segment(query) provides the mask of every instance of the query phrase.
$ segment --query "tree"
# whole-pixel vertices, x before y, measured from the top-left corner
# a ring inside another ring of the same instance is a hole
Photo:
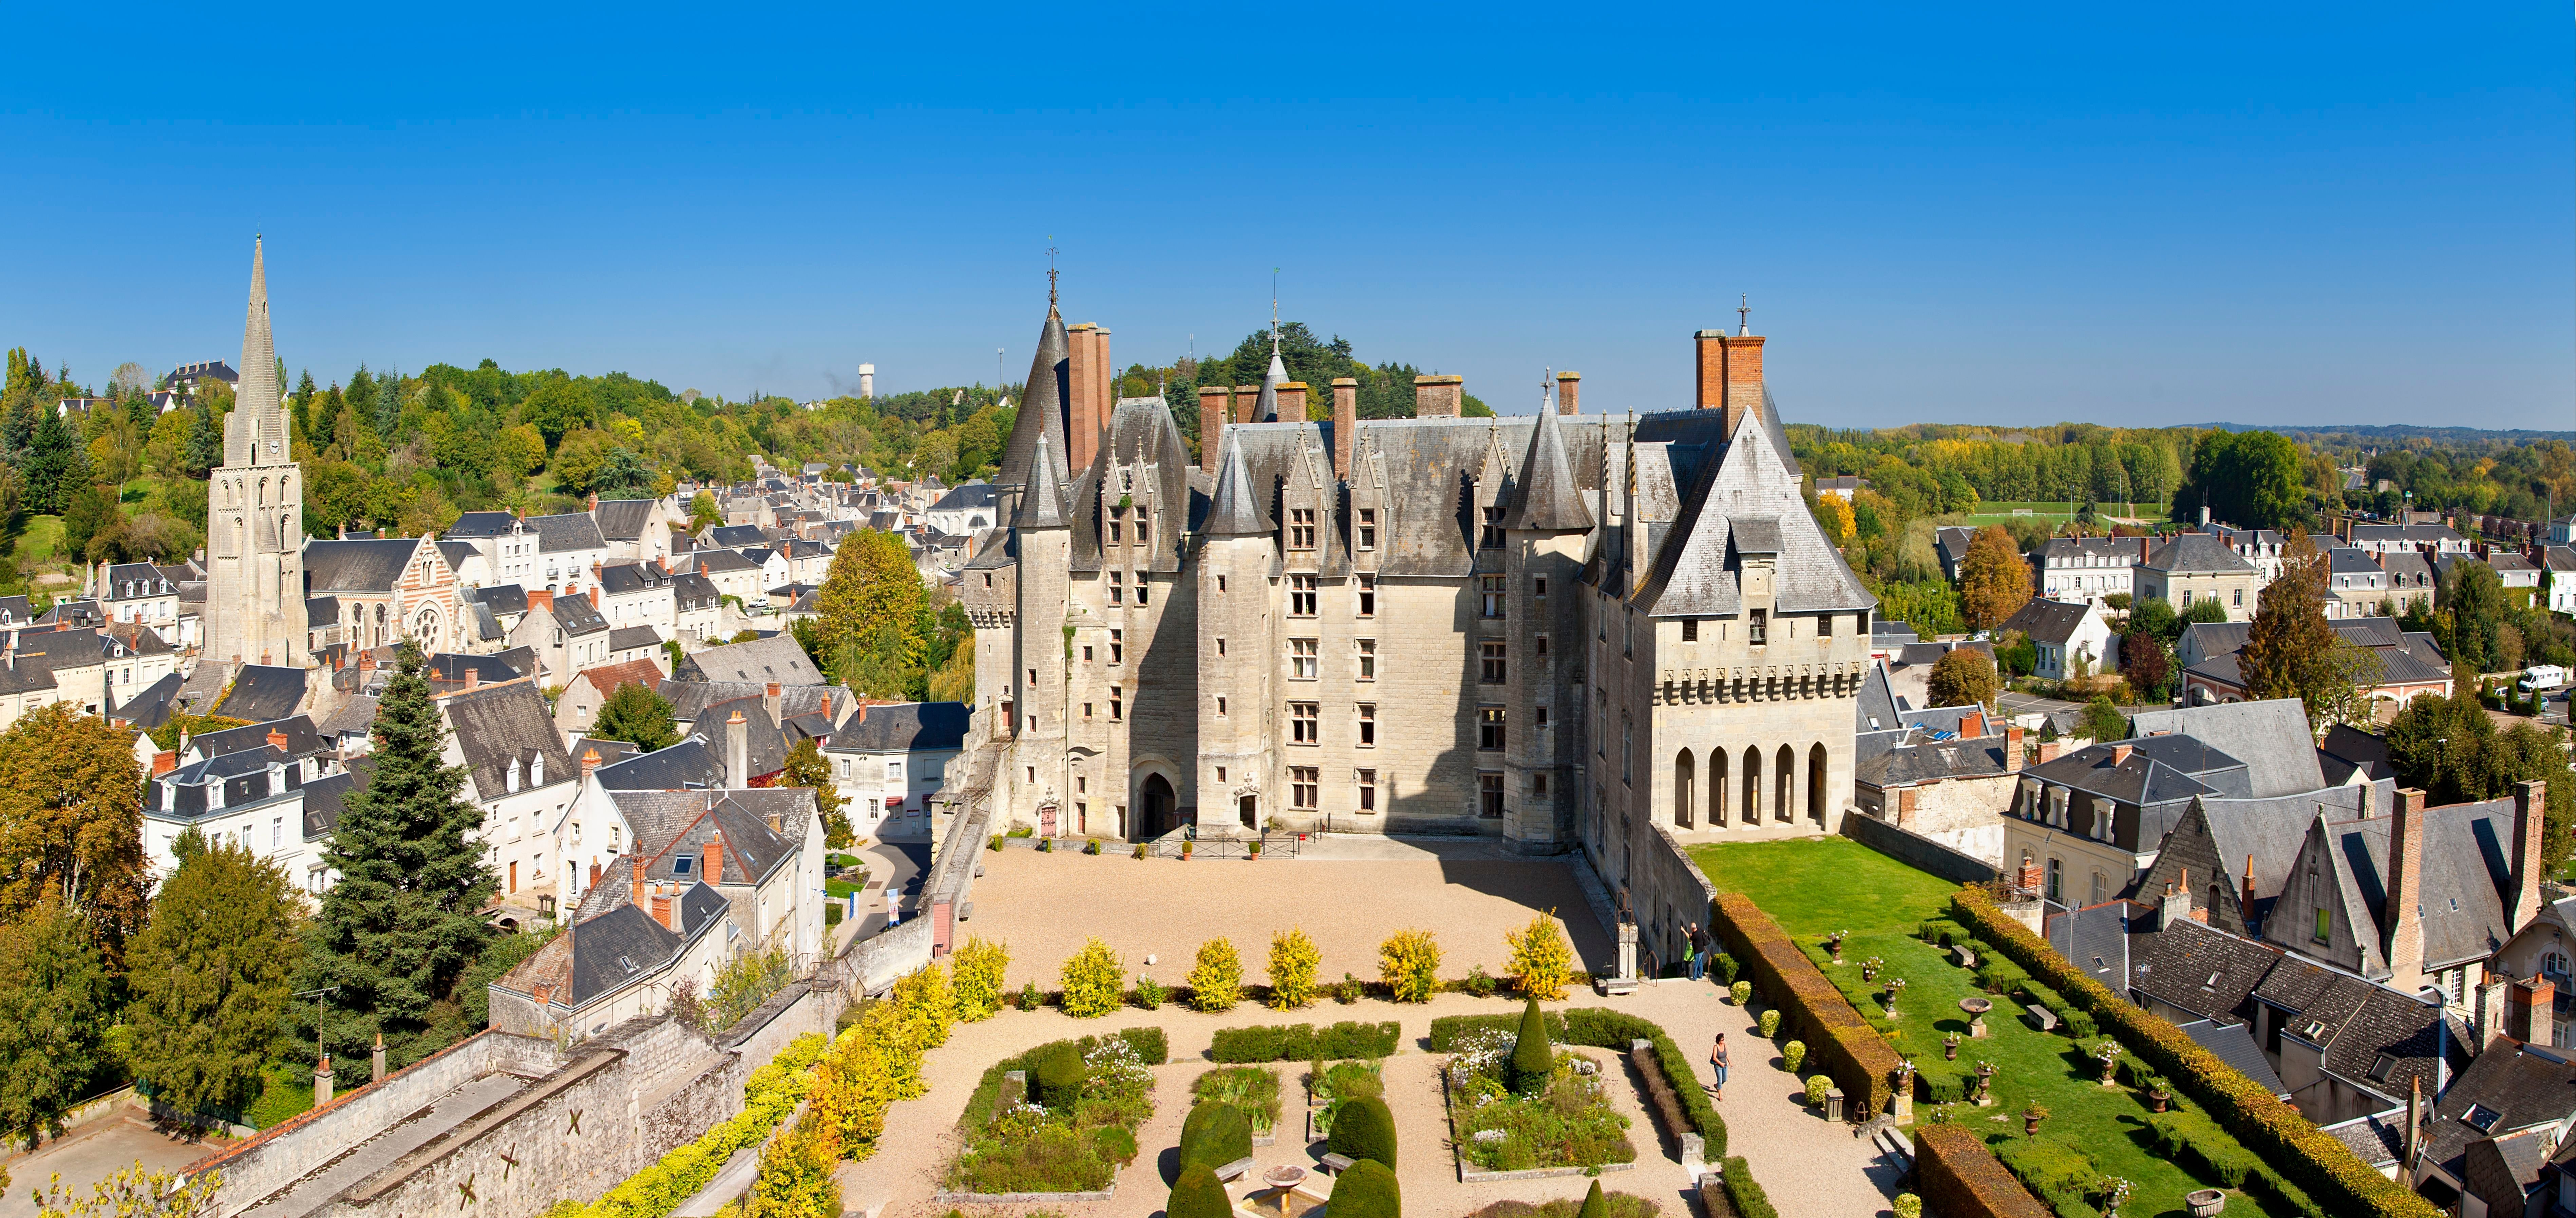
[[[1274,1009],[1285,1010],[1301,1008],[1310,1004],[1316,996],[1316,977],[1321,954],[1312,940],[1301,928],[1293,927],[1286,931],[1275,934],[1270,949],[1268,972],[1272,994],[1269,1005]]]
[[[927,700],[960,702],[972,704],[975,698],[974,650],[971,633],[953,649],[948,661],[929,676],[926,693]]]
[[[2140,698],[2160,701],[2169,696],[2168,683],[2171,671],[2171,662],[2163,645],[2155,635],[2134,626],[2121,638],[2120,671]]]
[[[356,1058],[380,1031],[396,1059],[406,1064],[437,1046],[415,1043],[431,1021],[431,1005],[449,997],[451,985],[486,946],[489,932],[477,913],[499,887],[474,836],[483,821],[479,807],[460,797],[467,773],[441,761],[447,730],[423,672],[426,658],[415,640],[402,642],[396,673],[381,696],[373,733],[376,764],[369,784],[351,793],[322,857],[339,878],[322,900],[301,989],[337,987],[321,1051]]]
[[[239,1111],[258,1096],[262,1069],[282,1037],[282,1022],[301,955],[302,900],[284,869],[236,845],[209,846],[197,828],[190,827],[173,850],[183,864],[155,893],[150,924],[134,939],[127,961],[130,1002],[125,1018],[133,1033],[128,1059],[137,1081],[150,1084],[155,1097],[184,1111]]]
[[[2228,621],[2227,609],[2213,596],[2199,599],[2183,610],[2177,619],[2177,638],[2181,629],[2193,624],[2214,624]]]
[[[63,515],[65,555],[86,557],[94,538],[118,531],[126,522],[115,492],[110,488],[87,484],[73,492]]]
[[[1981,650],[1971,647],[1958,647],[1947,652],[1935,663],[1927,681],[1927,694],[1935,706],[1983,705],[1991,707],[2000,689],[2000,681],[1993,662]]]
[[[2032,598],[2029,567],[2013,544],[2009,531],[1991,524],[1978,531],[1960,565],[1966,621],[1972,630],[1988,630],[1998,627]]]
[[[2449,616],[2448,653],[2456,665],[2465,665],[2472,674],[2480,675],[2499,670],[2501,631],[2507,612],[2500,578],[2491,566],[2482,561],[2462,560],[2454,565],[2437,588],[2436,609]]]
[[[709,527],[720,526],[724,521],[723,514],[715,498],[710,492],[701,490],[694,495],[689,506],[689,524],[693,532]]]
[[[1610,1218],[1609,1206],[1599,1180],[1595,1178],[1591,1183],[1584,1199],[1575,1218]]]
[[[49,882],[40,900],[0,929],[0,1133],[32,1143],[39,1134],[60,1134],[62,1116],[90,1094],[90,1083],[109,1063],[105,1032],[115,1017],[110,1006],[111,979],[90,931]]]
[[[1191,1163],[1183,1167],[1170,1193],[1165,1211],[1167,1218],[1230,1218],[1234,1211],[1230,1197],[1210,1166]]]
[[[651,497],[655,479],[653,472],[636,453],[622,445],[610,450],[590,483],[590,491],[604,498],[628,498]]]
[[[2115,704],[2106,696],[2098,696],[2086,705],[2082,717],[2083,731],[2099,744],[2125,739],[2128,734],[2128,723]]]
[[[2298,698],[2303,702],[2312,731],[2321,731],[2328,720],[2328,703],[2341,701],[2332,687],[2340,674],[2328,661],[2338,639],[2324,615],[2323,604],[2329,592],[2328,560],[2304,533],[2297,533],[2284,548],[2282,572],[2264,588],[2238,661],[2251,699]]]
[[[1545,1090],[1553,1070],[1554,1056],[1547,1038],[1545,1021],[1535,996],[1526,999],[1524,1010],[1508,1065],[1511,1090],[1523,1096],[1537,1095]]]
[[[2286,529],[2305,520],[2308,515],[2299,449],[2292,441],[2276,433],[2263,431],[2239,433],[2214,430],[2204,434],[2195,448],[2189,478],[2174,496],[2172,507],[2176,519],[2189,519],[2205,506],[2214,520],[2247,528]]]
[[[210,470],[221,466],[224,461],[223,417],[215,411],[209,400],[200,398],[196,404],[193,423],[188,435],[188,446],[178,471],[188,477],[205,480]]]
[[[80,714],[69,704],[55,702],[29,712],[0,736],[0,772],[11,776],[0,788],[0,922],[21,919],[51,891],[93,937],[112,968],[121,960],[126,940],[144,924],[149,890],[141,836],[142,774],[126,735],[101,719]]]
[[[647,752],[669,747],[678,741],[670,704],[653,690],[632,681],[620,683],[605,700],[589,734],[592,738],[630,742]]]
[[[963,1022],[980,1022],[1000,1009],[1009,954],[1006,944],[987,942],[976,935],[955,952],[952,967],[952,986],[957,1018]]]
[[[818,599],[825,651],[839,662],[850,662],[854,646],[906,665],[915,663],[921,642],[920,621],[927,603],[920,576],[904,543],[894,535],[864,528],[844,538],[836,551]],[[849,674],[835,673],[846,682]]]
[[[2321,730],[2337,723],[2368,730],[2376,723],[2379,699],[2374,692],[2384,680],[2385,666],[2377,650],[2339,637],[2319,664],[2322,671],[2317,703],[2312,704],[2313,722]]]
[[[224,1180],[221,1170],[201,1172],[184,1180],[165,1171],[147,1170],[138,1162],[94,1183],[86,1196],[55,1178],[43,1188],[31,1189],[37,1218],[193,1218],[212,1213],[214,1194]],[[6,1185],[6,1172],[0,1172],[0,1185]]]
[[[2160,598],[2150,598],[2132,602],[2128,625],[2131,632],[2142,632],[2169,645],[2179,638],[2183,626],[2171,604]]]
[[[85,448],[77,433],[63,416],[50,411],[43,412],[21,469],[27,480],[27,508],[38,514],[61,514],[77,489],[89,483],[88,463]]]
[[[801,741],[789,752],[782,775],[776,785],[812,789],[825,831],[825,845],[834,851],[847,849],[855,843],[854,830],[846,810],[849,800],[837,794],[828,760],[823,757],[815,741],[809,738]]]

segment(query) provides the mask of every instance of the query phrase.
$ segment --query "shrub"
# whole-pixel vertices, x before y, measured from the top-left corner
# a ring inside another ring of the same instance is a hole
[[[2100,1175],[2091,1157],[2070,1144],[2051,1138],[2007,1138],[1993,1148],[1997,1158],[2017,1179],[2061,1218],[2095,1218],[2099,1213],[2088,1202],[2088,1195]]]
[[[1066,960],[1061,971],[1061,1007],[1069,1015],[1079,1018],[1099,1017],[1116,1010],[1122,1003],[1123,963],[1113,949],[1097,937],[1090,937],[1082,949]]]
[[[1035,849],[1039,852],[1053,852],[1053,838],[1040,837],[1037,841]]]
[[[1471,968],[1469,976],[1457,983],[1457,989],[1476,997],[1490,997],[1498,990],[1498,983],[1485,970],[1480,963]]]
[[[1421,930],[1404,930],[1392,935],[1380,945],[1381,980],[1387,984],[1394,1002],[1427,1003],[1438,989],[1438,972],[1441,956],[1434,934]]]
[[[1722,1160],[1722,1181],[1726,1195],[1740,1218],[1778,1218],[1778,1211],[1769,1201],[1766,1193],[1752,1177],[1745,1159],[1741,1157],[1730,1157]]]
[[[1400,1036],[1400,1024],[1394,1021],[1375,1024],[1342,1021],[1319,1031],[1309,1024],[1223,1029],[1214,1034],[1210,1059],[1228,1063],[1331,1060],[1386,1057],[1395,1053]]]
[[[1390,1168],[1396,1167],[1397,1141],[1391,1113],[1382,1097],[1364,1096],[1341,1101],[1335,1108],[1328,1144],[1332,1151],[1356,1160],[1373,1160]]]
[[[1086,839],[1082,853],[1091,856],[1098,856],[1101,852],[1101,843],[1098,838]]]
[[[1548,1041],[1546,1025],[1536,997],[1527,1000],[1509,1063],[1509,1084],[1516,1093],[1527,1096],[1544,1093],[1553,1070],[1554,1058]]]
[[[1042,1054],[1033,1054],[1028,1060],[1027,1072],[1030,1099],[1048,1109],[1068,1109],[1079,1100],[1085,1076],[1084,1065],[1080,1053],[1071,1042],[1059,1042],[1046,1047]]]
[[[1234,1105],[1218,1102],[1203,1102],[1194,1106],[1185,1120],[1180,1141],[1179,1163],[1184,1170],[1193,1166],[1217,1168],[1251,1155],[1251,1126],[1245,1114]]]
[[[1172,1189],[1166,1209],[1167,1218],[1233,1218],[1232,1202],[1223,1185],[1207,1166],[1184,1166]]]
[[[1916,1179],[1927,1207],[1946,1218],[2051,1218],[2051,1211],[2009,1174],[1974,1132],[1955,1124],[1920,1122],[1914,1128]]]
[[[1805,1086],[1805,1095],[1807,1103],[1812,1107],[1823,1107],[1833,1086],[1829,1076],[1820,1073],[1807,1078]]]
[[[1791,1040],[1782,1047],[1782,1057],[1785,1069],[1793,1075],[1797,1074],[1808,1051],[1803,1041]]]
[[[1732,955],[1717,953],[1713,957],[1709,967],[1721,986],[1731,988],[1738,976],[1741,965]]]
[[[1576,1218],[1609,1218],[1609,1207],[1599,1180],[1595,1178],[1591,1183]]]
[[[1544,1014],[1548,1037],[1553,1043],[1609,1049],[1626,1055],[1635,1040],[1646,1040],[1651,1044],[1655,1063],[1683,1108],[1690,1125],[1701,1135],[1711,1159],[1721,1157],[1727,1145],[1727,1127],[1696,1078],[1693,1058],[1655,1023],[1637,1016],[1608,1008],[1594,1007]],[[1521,1017],[1497,1014],[1446,1016],[1432,1020],[1426,1045],[1432,1052],[1449,1053],[1469,1034],[1490,1030],[1509,1031],[1517,1029]]]
[[[1229,939],[1220,936],[1203,944],[1198,951],[1195,965],[1187,980],[1190,991],[1189,1005],[1200,1012],[1211,1013],[1229,1010],[1240,1002],[1242,974],[1240,959]]]
[[[1734,980],[1728,987],[1729,995],[1736,1005],[1740,1007],[1749,1006],[1753,988],[1750,980]],[[1722,957],[1731,961],[1733,957]]]
[[[1279,1076],[1274,1070],[1255,1066],[1232,1066],[1203,1072],[1192,1085],[1192,1095],[1197,1101],[1223,1103],[1234,1107],[1245,1115],[1255,1136],[1276,1126],[1280,1115]]]
[[[988,850],[998,852],[1004,848],[1004,834],[993,834],[988,841]]]
[[[1401,1218],[1400,1193],[1397,1178],[1391,1167],[1373,1161],[1361,1160],[1335,1178],[1326,1209],[1336,1218]],[[1169,1218],[1183,1218],[1176,1214]]]
[[[1131,852],[1131,859],[1142,860],[1147,857],[1147,846],[1143,843],[1136,843]]]
[[[1884,1113],[1892,1097],[1892,1078],[1899,1059],[1896,1051],[1868,1023],[1795,942],[1750,899],[1730,892],[1713,900],[1711,929],[1743,959],[1755,982],[1793,1020],[1793,1031],[1808,1043],[1812,1061],[1834,1077],[1860,1114]]]
[[[1782,1012],[1776,1008],[1763,1011],[1758,1020],[1759,1034],[1767,1040],[1777,1036],[1783,1017]]]
[[[953,952],[952,985],[959,1020],[975,1022],[988,1018],[1001,1007],[1004,994],[1004,975],[1009,959],[1008,946],[971,936],[967,944]]]
[[[1122,1166],[1133,1161],[1138,1152],[1136,1137],[1133,1131],[1123,1126],[1103,1126],[1092,1130],[1093,1145],[1101,1158]]]
[[[1983,890],[1968,887],[1953,896],[1953,917],[1994,948],[2046,978],[2136,1053],[2149,1059],[2161,1075],[2180,1084],[2207,1108],[2211,1117],[2264,1163],[2272,1165],[2327,1212],[2383,1215],[2389,1218],[2432,1218],[2439,1213],[2431,1203],[2365,1165],[2346,1146],[2161,1019],[2146,1014],[2086,974],[2000,910]]]
[[[1553,909],[1536,916],[1524,927],[1504,933],[1509,955],[1509,968],[1521,993],[1547,1001],[1560,1000],[1573,972],[1572,953]]]
[[[1158,1009],[1168,997],[1168,990],[1149,976],[1138,974],[1134,993],[1137,1005],[1143,1009],[1152,1010]]]
[[[1354,974],[1346,972],[1343,980],[1332,987],[1334,997],[1337,1002],[1344,1005],[1356,1004],[1364,995],[1364,984],[1357,979]]]
[[[1168,1042],[1164,1030],[1158,1027],[1124,1029],[1116,1034],[1126,1042],[1145,1065],[1162,1065],[1168,1062]]]
[[[1900,1192],[1893,1201],[1893,1212],[1896,1218],[1922,1218],[1923,1204],[1920,1197],[1910,1192]]]
[[[2021,990],[2030,980],[2028,973],[2010,960],[1999,954],[1990,953],[1983,956],[1974,975],[1979,987],[1993,994],[2009,996]]]
[[[1280,1010],[1300,1008],[1312,1004],[1316,993],[1316,970],[1320,961],[1319,949],[1301,928],[1293,927],[1288,931],[1275,935],[1271,944],[1268,969],[1272,993],[1269,1005]]]

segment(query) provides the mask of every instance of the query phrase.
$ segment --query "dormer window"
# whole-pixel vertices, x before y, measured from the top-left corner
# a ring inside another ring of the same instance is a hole
[[[509,762],[505,772],[505,791],[509,793],[517,793],[520,789],[520,766],[518,760],[514,758]]]

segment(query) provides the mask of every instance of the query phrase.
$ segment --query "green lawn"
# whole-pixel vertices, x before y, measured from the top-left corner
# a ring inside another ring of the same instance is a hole
[[[24,526],[16,545],[16,556],[22,572],[32,573],[44,564],[52,562],[63,541],[64,529],[61,517],[52,515],[32,515],[24,518]]]
[[[1996,1063],[1994,1108],[1962,1109],[1968,1126],[1987,1136],[2021,1137],[2020,1111],[2035,1100],[2051,1111],[2040,1135],[2068,1140],[2092,1156],[2101,1171],[2133,1181],[2139,1189],[2122,1212],[2132,1218],[2186,1213],[2183,1194],[2209,1185],[2162,1158],[2148,1137],[2144,1098],[2125,1087],[2098,1085],[2100,1066],[2065,1035],[2037,1032],[2008,1013],[2009,1002],[1998,996],[1987,1039],[1963,1039],[1958,1060],[1944,1061],[1942,1038],[1949,1031],[1967,1032],[1968,1019],[1956,1004],[1977,991],[1971,973],[1951,964],[1941,950],[1913,936],[1921,920],[1946,915],[1948,895],[1958,887],[1848,839],[1829,838],[1765,843],[1713,844],[1692,848],[1692,858],[1719,889],[1750,895],[1792,936],[1865,1015],[1884,1017],[1880,986],[1862,981],[1862,962],[1874,956],[1887,963],[1887,975],[1906,979],[1890,1040],[1930,1080],[1970,1074],[1980,1058]],[[2246,1194],[2232,1193],[2229,1213],[2291,1216]],[[1843,965],[1833,965],[1821,939],[1848,930]],[[2175,1108],[2190,1110],[2177,1096]]]

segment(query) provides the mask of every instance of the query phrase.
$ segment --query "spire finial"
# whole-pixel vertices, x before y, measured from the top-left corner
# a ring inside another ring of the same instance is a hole
[[[1539,404],[1540,414],[1549,413],[1550,407],[1550,401],[1549,396],[1553,373],[1552,367],[1543,367]]]
[[[1749,294],[1740,294],[1739,313],[1739,336],[1749,336]]]
[[[1054,311],[1058,304],[1058,269],[1055,264],[1058,249],[1052,244],[1053,239],[1051,233],[1048,237],[1050,244],[1046,251],[1049,261],[1048,273],[1050,284],[1050,311]]]
[[[1277,285],[1280,268],[1275,266],[1273,280],[1273,312],[1272,325],[1273,352],[1276,356],[1280,351],[1280,328]]]

